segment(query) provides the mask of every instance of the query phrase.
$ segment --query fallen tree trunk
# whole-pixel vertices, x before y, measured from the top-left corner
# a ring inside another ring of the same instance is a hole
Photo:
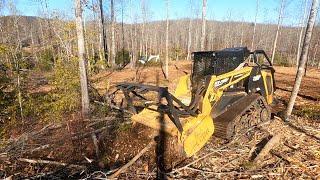
[[[275,147],[279,145],[281,141],[281,134],[277,134],[273,136],[266,144],[260,152],[256,157],[253,162],[257,164],[258,164],[263,160],[265,156],[269,154],[270,150],[271,150]]]

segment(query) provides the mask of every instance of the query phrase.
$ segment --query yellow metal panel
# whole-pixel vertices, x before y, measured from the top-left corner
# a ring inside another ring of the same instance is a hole
[[[189,157],[190,157],[200,150],[206,143],[210,138],[214,132],[214,126],[212,118],[209,116],[199,116],[195,118],[191,120],[190,120],[188,124],[185,124],[190,127],[188,127],[184,126],[185,130],[182,137],[184,150],[188,158]]]
[[[163,130],[168,133],[174,136],[177,136],[178,130],[174,124],[166,114],[164,115],[162,119],[160,119],[160,113],[146,108],[139,113],[132,116],[131,119],[134,121],[132,122],[137,122],[154,129],[159,130]],[[155,106],[152,108],[156,108]]]
[[[190,92],[190,75],[186,75],[181,77],[180,77],[178,81],[178,83],[176,87],[174,95],[177,97],[185,95],[189,92]]]
[[[271,72],[265,71],[261,71],[262,77],[263,77],[263,81],[266,91],[267,97],[265,97],[266,100],[268,104],[271,104],[273,101],[273,93],[271,94],[268,93],[268,89],[271,88],[272,88],[272,92],[273,92],[273,88],[275,87],[268,87],[267,82],[267,77],[268,75],[271,79],[271,82],[273,82],[273,81],[272,77]],[[273,86],[273,83],[271,83],[271,86]]]
[[[190,90],[191,84],[190,75],[186,75],[181,77],[180,77],[174,93],[174,96],[180,100],[180,101],[186,105],[189,105],[191,100],[191,88]]]

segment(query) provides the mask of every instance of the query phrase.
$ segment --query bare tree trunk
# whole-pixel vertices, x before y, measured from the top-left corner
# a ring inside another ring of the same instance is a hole
[[[254,50],[255,49],[254,44],[256,31],[257,19],[258,12],[259,8],[259,0],[256,0],[256,11],[254,24],[253,33],[252,42],[251,46],[251,50]]]
[[[115,49],[115,22],[114,7],[114,0],[110,0],[111,6],[111,22],[112,20],[111,25],[111,66],[114,67],[115,65],[115,58],[116,54]]]
[[[283,16],[284,4],[285,0],[281,0],[281,6],[280,4],[279,14],[277,26],[277,30],[276,32],[274,41],[273,45],[272,56],[271,61],[273,64],[275,56],[275,55],[277,44],[279,33],[280,29]]]
[[[41,45],[43,45],[43,42],[45,38],[44,35],[44,33],[42,21],[39,17],[39,20],[38,21],[40,30],[41,38],[40,37],[41,41],[38,43]]]
[[[318,10],[319,4],[319,0],[313,0],[307,25],[303,43],[302,50],[300,57],[298,70],[296,75],[295,82],[291,95],[286,112],[285,117],[286,120],[288,120],[292,112],[293,108],[300,86],[304,72],[308,54],[309,48],[310,43],[315,22]]]
[[[124,13],[123,9],[124,9],[123,1],[121,1],[121,26],[122,42],[122,49],[121,47],[122,54],[122,58],[123,62],[122,67],[126,66],[128,64],[124,64],[126,63],[124,58],[125,42],[125,37],[124,22]]]
[[[101,0],[99,0],[99,12],[100,16],[99,20],[100,34],[100,48],[103,52],[102,51],[100,57],[101,59],[99,60],[108,62],[108,52],[107,54],[108,50],[107,45],[106,32],[104,26],[104,20],[103,5],[103,1]]]
[[[297,49],[296,62],[296,66],[298,66],[299,62],[300,55],[301,51],[301,45],[302,39],[304,28],[305,21],[307,12],[307,5],[308,1],[306,0],[305,0],[304,7],[304,13],[300,23],[301,28],[300,31],[298,45]]]
[[[308,52],[307,59],[304,70],[304,77],[308,76],[307,75],[308,63],[309,58],[310,59],[309,53]]]
[[[198,50],[199,46],[199,35],[200,37],[199,32],[198,23],[199,25],[198,20],[198,16],[195,23],[196,24],[195,27],[195,38],[194,45],[195,43],[194,48],[194,49]]]
[[[320,69],[320,59],[318,59],[318,64],[317,69]]]
[[[314,48],[313,60],[312,61],[313,66],[317,65],[315,63],[315,61],[318,49],[319,43],[318,41]]]
[[[141,46],[142,47],[141,50],[142,52],[141,53],[145,55],[146,57],[147,55],[147,50],[146,52],[147,45],[146,47],[147,42],[146,37],[147,39],[146,33],[146,29],[145,31],[146,27],[145,28],[146,24],[146,7],[145,0],[141,0],[141,4],[142,16],[143,21],[142,26],[142,34],[141,39],[142,37]]]
[[[34,39],[33,30],[34,32],[34,27],[35,26],[31,25],[30,36],[32,43],[32,48],[33,56],[34,56],[37,63],[39,62],[38,56],[36,50],[35,52],[34,48],[36,44]],[[1,27],[1,23],[0,25]]]
[[[143,44],[140,39],[139,41],[137,41],[139,44],[139,56],[143,56],[142,55],[143,51],[143,46],[142,48]],[[141,36],[139,36],[143,38],[144,33],[143,32],[143,28],[144,28],[142,24],[142,29]],[[141,29],[141,24],[140,27]],[[143,39],[142,38],[142,40],[143,40]],[[140,58],[141,57],[139,57],[139,58]]]
[[[240,44],[242,47],[243,43],[244,29],[244,21],[242,21],[241,26],[241,31]]]
[[[130,32],[131,48],[131,59],[130,64],[131,62],[131,68],[134,68],[135,66],[135,50],[134,39],[136,35],[133,32],[133,27],[135,30],[135,24],[132,23],[130,26]],[[130,0],[130,16],[133,18],[131,19],[133,23],[134,20],[133,17],[133,13],[132,9],[133,7],[132,0]]]
[[[191,40],[192,36],[191,32],[192,24],[192,19],[191,17],[189,21],[188,34],[188,38],[187,53],[187,60],[188,60],[192,59],[190,58],[191,56],[191,48],[192,38]]]
[[[201,31],[202,29],[201,34],[201,44],[200,46],[202,47],[200,47],[202,51],[205,49],[205,45],[206,29],[206,12],[207,0],[203,0],[202,9],[202,27]]]
[[[89,46],[88,46],[89,44],[87,39],[85,39],[85,52],[88,52],[84,54],[87,56],[85,57],[88,61],[87,60],[88,64],[89,70],[90,68],[90,60],[89,62],[90,57],[89,54],[90,56],[89,51]],[[84,34],[85,38],[87,35],[87,29],[86,20],[84,16],[83,18]],[[67,46],[65,45],[64,45],[66,49],[67,52],[68,52]],[[66,54],[68,55],[66,56],[70,57],[69,53]],[[63,44],[65,44],[64,42]]]
[[[17,53],[20,52],[21,52],[21,57],[23,58],[24,55],[22,49],[22,43],[20,34],[20,30],[18,20],[17,12],[15,4],[14,5],[13,1],[9,1],[9,9],[12,13],[14,16],[13,21],[14,31],[16,31],[17,40],[16,45],[15,52],[11,53],[13,54],[13,57],[15,69],[17,73],[17,83],[18,99],[20,114],[22,122],[24,122],[24,118],[22,100],[22,90],[21,86],[20,67],[20,58],[17,57]]]
[[[145,43],[145,56],[148,57],[148,37],[149,39],[148,34],[147,30],[148,30],[146,27],[145,38],[146,36]]]
[[[166,55],[165,66],[165,70],[166,78],[168,79],[169,74],[168,70],[169,72],[168,68],[169,60],[169,0],[166,0],[167,18],[166,16],[166,46],[165,44],[166,48]]]
[[[88,90],[87,73],[86,69],[85,50],[85,44],[84,31],[82,15],[82,9],[81,0],[75,0],[76,14],[76,27],[77,31],[78,47],[79,64],[80,78],[81,89],[82,103],[82,115],[86,118],[89,114],[89,99]]]
[[[48,14],[49,10],[48,5],[48,0],[43,0],[44,5],[44,9],[43,10],[45,14],[46,18],[45,22],[46,22],[48,33],[47,31],[48,36],[48,40],[50,44],[50,48],[52,52],[54,64],[55,65],[57,57],[56,56],[54,45],[53,37],[53,33],[52,30],[53,30],[50,20],[51,18],[49,12]]]
[[[93,60],[95,60],[95,52],[94,43],[92,43],[91,46],[91,51]]]
[[[134,28],[134,35],[133,48],[134,54],[133,54],[134,56],[133,55],[134,63],[136,63],[136,59],[138,58],[134,58],[139,55],[138,54],[138,52],[137,54],[138,48],[138,42],[137,40],[138,34],[137,30],[138,32],[137,28],[138,30],[137,25],[135,21]],[[136,67],[136,64],[135,65]]]

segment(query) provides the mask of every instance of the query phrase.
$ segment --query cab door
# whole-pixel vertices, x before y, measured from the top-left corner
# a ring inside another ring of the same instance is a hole
[[[266,92],[266,100],[268,104],[271,104],[273,101],[274,85],[273,73],[272,70],[266,69],[262,69],[261,72],[262,78],[263,76],[264,85]]]
[[[261,72],[262,77],[264,86],[266,93],[266,100],[268,104],[271,104],[273,101],[273,96],[275,89],[274,73],[275,71],[270,60],[264,51],[260,50],[254,52],[254,56],[256,64],[258,65]]]

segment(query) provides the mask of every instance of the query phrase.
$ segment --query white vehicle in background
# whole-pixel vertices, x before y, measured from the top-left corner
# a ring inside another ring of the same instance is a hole
[[[159,62],[160,58],[159,55],[150,55],[149,57],[145,56],[141,56],[138,61],[142,64],[146,64],[148,62],[154,61],[155,62]]]

